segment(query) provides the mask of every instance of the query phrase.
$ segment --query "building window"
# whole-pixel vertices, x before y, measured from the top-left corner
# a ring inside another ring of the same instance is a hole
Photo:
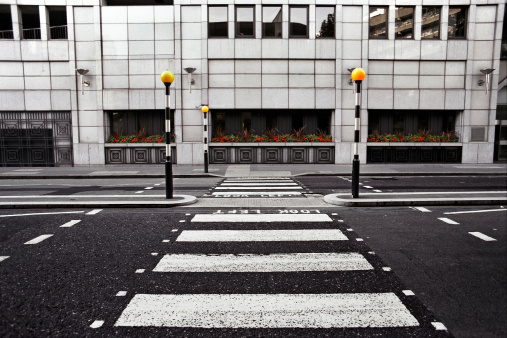
[[[466,19],[466,6],[450,6],[449,9],[448,33],[448,39],[462,39],[466,38],[466,28],[467,24]]]
[[[370,6],[369,33],[369,38],[380,38],[387,39],[388,37],[387,29],[388,17],[388,7],[380,7]]]
[[[41,33],[39,11],[39,6],[21,6],[19,7],[21,14],[22,28],[22,39],[41,39]]]
[[[173,5],[173,0],[107,0],[105,4],[103,5],[112,6],[148,6],[169,5]]]
[[[115,111],[108,111],[111,123],[111,135],[116,137],[121,136],[137,135],[141,137],[156,135],[164,135],[165,131],[165,119],[164,110],[119,110]],[[174,121],[174,110],[171,110],[171,120]],[[172,123],[172,130],[174,133],[174,123]]]
[[[455,111],[422,111],[424,110],[406,111],[378,110],[369,110],[368,119],[368,134],[377,134],[384,135],[389,134],[406,135],[426,132],[436,135],[446,132],[450,132],[455,130],[456,118],[459,112]]]
[[[326,7],[322,6],[316,6],[316,23],[317,31],[316,38],[335,38],[335,7],[333,6]]]
[[[308,38],[308,6],[290,6],[289,11],[289,38]]]
[[[413,33],[414,29],[414,7],[395,7],[395,39],[413,39],[414,35]]]
[[[66,7],[62,6],[47,6],[48,12],[50,31],[50,39],[67,39],[67,24]]]
[[[255,15],[254,6],[238,6],[234,9],[236,10],[235,33],[236,38],[255,38]]]
[[[228,6],[210,6],[208,10],[208,38],[228,38]]]
[[[0,39],[12,39],[14,38],[13,33],[12,20],[10,8],[10,5],[0,5]]]
[[[440,32],[440,15],[441,7],[432,7],[422,6],[422,20],[421,39],[439,39],[440,37],[439,30]]]
[[[282,6],[262,6],[262,27],[263,37],[273,37],[282,38]]]

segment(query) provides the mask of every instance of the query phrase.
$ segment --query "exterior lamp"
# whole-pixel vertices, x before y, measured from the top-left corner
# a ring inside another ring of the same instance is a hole
[[[183,69],[188,73],[188,77],[189,93],[191,93],[191,85],[195,83],[195,80],[192,80],[191,77],[192,73],[196,70],[196,68],[188,67]]]
[[[174,74],[167,70],[161,73],[161,81],[164,83],[166,90],[165,125],[166,154],[165,170],[166,190],[166,199],[173,199],[173,178],[172,171],[171,148],[171,132],[170,109],[170,87],[174,79]]]
[[[76,69],[76,72],[80,75],[81,89],[82,95],[84,95],[84,86],[88,87],[90,84],[90,82],[88,81],[84,81],[84,75],[85,75],[90,71],[87,69]]]
[[[351,73],[351,77],[354,82],[356,87],[355,96],[355,123],[354,146],[354,156],[352,170],[352,194],[353,198],[359,198],[359,173],[360,167],[359,152],[360,130],[360,115],[361,93],[361,84],[366,76],[366,72],[361,68],[355,68]]]
[[[490,87],[491,76],[492,72],[496,69],[487,68],[489,69],[480,69],[481,73],[485,75],[485,80],[480,80],[478,83],[479,86],[486,85],[486,94],[488,94],[489,87]]]
[[[209,107],[206,105],[202,105],[201,112],[202,110],[203,116],[203,133],[204,161],[204,172],[208,174],[208,133],[207,129],[208,123],[207,114],[209,111]]]

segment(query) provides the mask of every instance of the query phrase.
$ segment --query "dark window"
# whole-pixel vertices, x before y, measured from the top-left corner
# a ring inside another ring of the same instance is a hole
[[[173,5],[173,0],[107,0],[105,5],[110,6],[146,6],[167,5]]]
[[[414,32],[414,7],[395,7],[395,39],[413,39],[414,35],[413,30]]]
[[[501,47],[501,53],[500,58],[503,60],[507,59],[507,11],[504,11],[503,26],[502,34]]]
[[[335,7],[333,6],[326,7],[320,6],[316,6],[316,18],[317,34],[316,38],[335,38]]]
[[[304,38],[308,37],[308,6],[291,6],[289,9],[289,37],[293,38],[297,37]]]
[[[255,21],[254,6],[236,6],[236,12],[235,33],[237,38],[255,38]]]
[[[0,5],[0,39],[12,39],[14,38],[13,33],[12,20],[10,8],[10,5]]]
[[[448,39],[460,39],[466,38],[466,29],[467,25],[466,14],[466,6],[450,6],[449,9],[448,33]]]
[[[369,110],[368,115],[368,134],[377,133],[382,135],[399,133],[404,135],[411,134],[415,134],[420,131],[429,131],[432,135],[437,135],[443,132],[451,131],[455,130],[456,117],[458,113],[457,111],[422,111],[424,110],[411,111],[375,110]]]
[[[369,33],[369,38],[381,38],[388,39],[387,30],[388,7],[380,7],[370,6]]]
[[[39,6],[21,6],[19,7],[21,14],[21,18],[23,30],[22,37],[24,39],[41,39],[40,19],[39,12]]]
[[[282,6],[262,6],[262,27],[263,37],[275,37],[282,38]]]
[[[67,24],[66,7],[60,6],[47,6],[48,11],[50,31],[50,39],[67,39]]]
[[[208,37],[213,38],[213,37],[224,38],[228,37],[228,6],[210,6],[208,12]]]
[[[439,30],[440,32],[440,15],[441,7],[432,7],[422,6],[422,20],[421,39],[439,39],[440,37]]]
[[[122,110],[118,111],[109,111],[112,130],[111,131],[113,136],[142,135],[142,136],[161,135],[165,134],[165,119],[164,110]],[[171,127],[174,132],[174,110],[171,110]]]

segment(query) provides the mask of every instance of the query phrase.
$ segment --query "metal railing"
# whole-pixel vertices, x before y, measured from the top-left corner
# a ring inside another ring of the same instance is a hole
[[[23,29],[23,39],[41,39],[41,29],[39,28],[35,28],[31,29]]]
[[[13,31],[11,30],[7,30],[5,31],[0,31],[0,39],[12,39],[14,38]]]
[[[50,39],[68,39],[67,26],[68,25],[63,25],[61,26],[56,26],[50,27]]]

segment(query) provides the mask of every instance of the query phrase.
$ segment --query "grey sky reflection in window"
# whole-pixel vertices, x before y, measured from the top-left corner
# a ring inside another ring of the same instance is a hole
[[[263,6],[262,10],[263,19],[262,17],[263,25],[263,37],[282,37],[282,6]]]
[[[228,27],[227,6],[215,6],[209,7],[208,22],[208,37],[228,37]]]
[[[308,7],[299,7],[293,6],[295,7],[290,7],[290,11],[289,36],[292,37],[308,37]]]

